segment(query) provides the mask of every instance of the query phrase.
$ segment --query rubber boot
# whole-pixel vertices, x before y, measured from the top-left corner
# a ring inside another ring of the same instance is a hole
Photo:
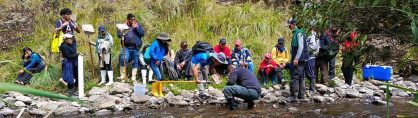
[[[120,77],[118,77],[118,79],[124,81],[124,80],[126,77],[125,73],[126,67],[120,67]]]
[[[99,84],[97,85],[100,85],[105,84],[106,74],[106,70],[101,70],[100,76],[101,74],[101,80]]]
[[[164,97],[163,90],[163,84],[160,82],[156,83],[158,84],[159,90],[158,92],[160,93],[158,93],[160,97]]]
[[[113,71],[106,71],[108,72],[109,82],[104,85],[107,85],[108,86],[113,84],[114,83],[114,79],[112,78],[114,78],[113,73]]]
[[[141,69],[142,83],[144,86],[146,83],[146,78],[147,70],[145,69]]]
[[[137,68],[133,68],[132,70],[132,74],[131,78],[134,84],[135,83],[138,81],[136,81],[136,77],[138,70]]]
[[[229,98],[228,100],[227,98],[227,103],[228,107],[230,110],[234,110],[238,109],[238,107],[236,102],[234,98]]]
[[[156,96],[157,98],[159,95],[159,91],[158,93],[159,87],[157,86],[160,86],[156,83],[152,83],[152,95]]]
[[[151,70],[149,71],[148,72],[148,82],[154,81],[152,80],[153,72],[152,70]]]

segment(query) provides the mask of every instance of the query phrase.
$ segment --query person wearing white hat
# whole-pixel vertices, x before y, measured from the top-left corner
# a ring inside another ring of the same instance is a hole
[[[64,58],[64,60],[62,62],[62,77],[63,79],[67,84],[69,96],[73,96],[76,92],[76,85],[77,85],[75,80],[77,80],[78,79],[77,74],[78,76],[77,65],[77,59],[79,54],[77,53],[77,49],[75,45],[75,43],[73,43],[73,35],[71,34],[64,34],[64,41],[59,48],[62,53],[62,55]]]

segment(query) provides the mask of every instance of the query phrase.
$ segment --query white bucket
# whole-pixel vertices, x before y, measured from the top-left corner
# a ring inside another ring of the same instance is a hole
[[[138,84],[134,84],[134,95],[136,96],[145,95],[146,87],[146,85]]]

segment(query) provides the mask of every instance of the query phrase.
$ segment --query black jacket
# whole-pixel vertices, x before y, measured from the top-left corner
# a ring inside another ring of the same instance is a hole
[[[66,43],[62,43],[60,47],[59,46],[60,51],[62,54],[62,55],[65,59],[72,60],[77,60],[78,55],[77,52],[76,46],[75,43],[71,44],[71,45]]]

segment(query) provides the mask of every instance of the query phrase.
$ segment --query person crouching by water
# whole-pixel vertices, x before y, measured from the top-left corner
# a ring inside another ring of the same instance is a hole
[[[237,102],[236,102],[234,97],[238,97],[239,98],[244,99],[244,102],[247,103],[248,108],[250,109],[254,107],[254,100],[255,100],[259,99],[261,91],[259,84],[255,75],[255,74],[248,69],[241,67],[236,67],[228,77],[228,81],[226,85],[223,90],[223,93],[227,102],[227,106],[232,110],[238,109],[238,107]]]
[[[75,92],[76,92],[76,88],[75,88],[77,84],[76,83],[78,78],[77,74],[78,75],[77,61],[79,54],[77,53],[77,49],[75,43],[73,43],[73,35],[69,34],[64,34],[64,41],[59,48],[61,52],[64,59],[62,62],[62,76],[63,80],[67,83],[67,85],[69,96],[74,96]]]
[[[29,47],[25,47],[24,49],[23,47],[23,53],[22,58],[24,61],[23,63],[24,69],[20,70],[18,76],[17,80],[14,82],[21,85],[25,85],[29,83],[30,79],[32,78],[32,74],[40,72],[45,69],[45,64],[40,55],[32,51]]]
[[[113,76],[113,71],[111,63],[111,50],[113,46],[113,40],[112,36],[108,33],[103,25],[102,25],[98,27],[99,34],[97,38],[96,45],[96,50],[99,56],[99,63],[101,70],[101,80],[99,84],[100,85],[104,84],[107,85],[111,85],[114,83]],[[107,75],[109,79],[108,83],[106,83],[106,75]]]

